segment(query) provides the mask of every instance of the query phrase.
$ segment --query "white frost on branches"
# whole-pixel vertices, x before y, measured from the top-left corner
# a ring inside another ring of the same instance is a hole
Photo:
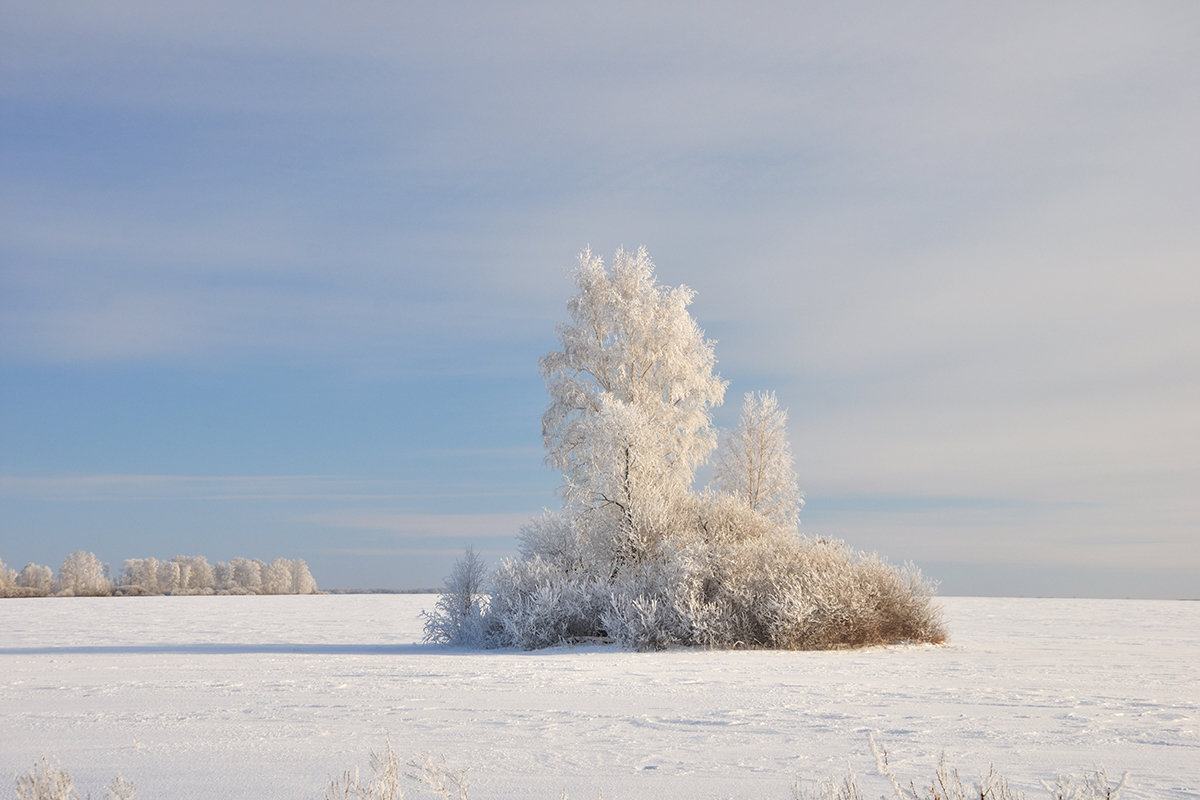
[[[57,576],[46,566],[29,563],[17,574],[0,563],[0,597],[82,596],[135,595],[288,594],[314,594],[319,590],[304,559],[277,559],[269,564],[259,560],[236,558],[227,563],[212,565],[202,556],[178,556],[166,561],[150,558],[126,559],[119,579],[115,583],[109,578],[108,569],[93,553],[77,551],[66,558]]]
[[[105,567],[94,554],[83,551],[77,551],[66,557],[60,569],[55,585],[56,594],[64,596],[105,596],[111,594],[112,584]]]
[[[567,302],[570,321],[556,328],[562,348],[543,356],[539,365],[551,400],[543,415],[543,437],[549,463],[563,473],[562,497],[567,508],[600,511],[613,517],[627,537],[647,524],[655,509],[688,493],[696,469],[717,445],[710,409],[723,401],[726,382],[713,373],[715,362],[713,346],[688,312],[694,293],[685,286],[671,288],[658,285],[653,264],[643,247],[634,253],[618,250],[610,272],[590,249],[581,254],[574,278],[578,293]]]
[[[738,427],[723,435],[715,457],[713,484],[715,489],[732,495],[776,524],[785,527],[796,527],[803,500],[798,488],[792,453],[786,430],[787,412],[779,408],[775,393],[746,393]]]
[[[573,275],[578,293],[568,301],[569,321],[556,328],[561,347],[539,361],[550,399],[542,420],[547,462],[562,472],[562,509],[537,516],[520,531],[520,558],[504,560],[484,589],[480,563],[472,550],[458,563],[425,627],[427,640],[460,645],[538,647],[599,638],[642,650],[684,645],[719,647],[826,648],[911,640],[940,641],[944,636],[930,586],[914,568],[898,569],[839,543],[799,536],[796,521],[801,502],[785,427],[786,419],[773,394],[748,396],[739,428],[725,437],[714,476],[716,491],[693,492],[694,473],[718,444],[710,410],[723,401],[726,384],[715,372],[714,348],[688,312],[692,290],[659,286],[646,250],[617,252],[610,271],[588,250]]]

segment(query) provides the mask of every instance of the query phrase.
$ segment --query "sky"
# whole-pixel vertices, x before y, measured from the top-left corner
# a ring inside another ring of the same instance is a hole
[[[647,247],[662,283],[695,289],[692,314],[712,340],[728,391],[715,423],[733,427],[745,392],[773,389],[785,408],[805,504],[801,530],[919,565],[944,594],[1200,597],[1200,53],[1197,3],[612,3],[0,2],[0,556],[11,569],[91,550],[117,572],[126,557],[305,558],[322,588],[436,588],[467,544],[494,563],[514,553],[520,524],[557,500],[558,477],[544,464],[539,421],[547,399],[536,361],[555,346],[579,251]]]

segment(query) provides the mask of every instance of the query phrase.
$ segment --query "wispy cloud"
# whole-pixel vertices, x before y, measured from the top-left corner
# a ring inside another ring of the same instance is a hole
[[[457,491],[399,480],[366,479],[310,475],[244,476],[234,475],[197,476],[171,475],[97,474],[89,475],[42,477],[0,476],[0,495],[17,498],[70,502],[165,500],[175,499],[249,501],[262,500],[379,501],[425,503],[432,501],[451,502],[457,499],[510,496],[521,492],[507,491],[491,482],[475,490],[464,486]]]
[[[512,538],[530,518],[530,513],[434,514],[417,514],[398,512],[355,511],[351,510],[302,516],[302,521],[328,528],[378,532],[401,538],[441,539],[450,537],[464,539]]]

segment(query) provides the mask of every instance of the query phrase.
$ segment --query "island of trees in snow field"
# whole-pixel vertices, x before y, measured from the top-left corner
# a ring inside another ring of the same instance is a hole
[[[946,637],[931,585],[912,564],[899,568],[838,542],[801,535],[797,522],[802,504],[786,430],[786,415],[772,394],[746,394],[737,429],[718,435],[710,411],[723,401],[727,383],[715,373],[714,348],[688,311],[693,291],[659,285],[645,249],[617,252],[610,270],[588,250],[573,274],[577,292],[567,303],[569,320],[556,328],[561,348],[542,357],[539,367],[551,399],[541,419],[547,462],[562,473],[561,508],[531,520],[520,532],[520,558],[505,560],[491,575],[472,549],[456,565],[434,611],[426,616],[425,636],[430,641],[478,647],[536,647],[599,638],[642,650],[679,645],[805,649],[859,646],[905,641],[940,642]],[[696,469],[714,455],[712,485],[700,491],[693,487]]]

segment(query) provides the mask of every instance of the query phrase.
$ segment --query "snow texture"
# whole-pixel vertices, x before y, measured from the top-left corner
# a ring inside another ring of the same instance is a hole
[[[131,779],[144,798],[319,798],[330,778],[366,761],[366,753],[390,743],[403,759],[427,751],[469,771],[473,798],[558,797],[563,789],[573,798],[788,798],[792,783],[839,775],[851,764],[870,798],[891,792],[874,772],[867,732],[875,732],[901,776],[931,775],[941,752],[967,776],[994,765],[1032,798],[1044,796],[1038,780],[1102,765],[1112,774],[1133,773],[1124,798],[1200,798],[1200,603],[1171,601],[944,598],[950,644],[817,652],[672,650],[639,654],[599,645],[535,651],[467,651],[422,644],[422,610],[433,607],[435,596],[277,596],[19,599],[0,601],[0,796],[11,797],[13,775],[26,772],[43,753],[63,764],[82,793],[98,796],[118,772]]]

